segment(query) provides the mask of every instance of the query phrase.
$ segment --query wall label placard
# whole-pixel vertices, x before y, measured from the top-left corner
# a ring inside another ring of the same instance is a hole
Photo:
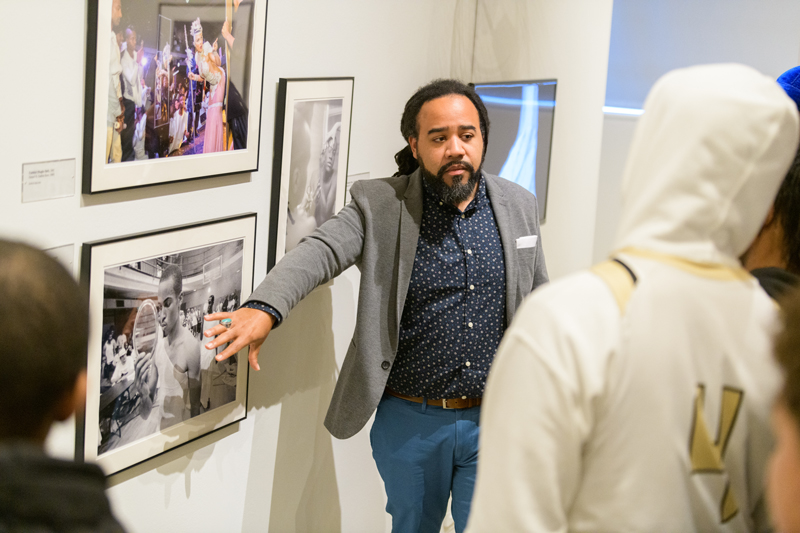
[[[22,164],[22,202],[25,203],[73,196],[75,192],[75,179],[76,159],[69,159]]]

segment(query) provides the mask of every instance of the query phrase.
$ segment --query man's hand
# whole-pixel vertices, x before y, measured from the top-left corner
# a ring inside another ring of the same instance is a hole
[[[273,327],[275,319],[271,314],[255,309],[241,308],[232,313],[213,313],[205,316],[204,320],[208,322],[231,318],[231,328],[219,324],[203,332],[206,337],[217,337],[204,345],[206,349],[212,350],[226,343],[231,343],[225,350],[216,356],[216,361],[222,361],[237,353],[246,346],[250,347],[248,359],[251,367],[255,370],[260,370],[258,363],[258,354],[261,346]]]

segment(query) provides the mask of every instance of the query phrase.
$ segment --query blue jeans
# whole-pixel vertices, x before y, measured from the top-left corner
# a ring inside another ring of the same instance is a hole
[[[452,492],[453,501],[451,510],[457,533],[465,529],[472,499],[477,467],[480,407],[461,409],[445,409],[439,406],[419,404],[385,394],[378,407],[370,434],[373,456],[385,485],[388,501],[386,510],[392,517],[392,532],[397,533],[427,532],[438,533],[445,515],[448,500]]]

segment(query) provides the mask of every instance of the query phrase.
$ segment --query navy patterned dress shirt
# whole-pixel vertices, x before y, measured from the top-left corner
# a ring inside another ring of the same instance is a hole
[[[471,398],[482,397],[489,370],[505,328],[505,273],[503,249],[485,183],[481,176],[477,193],[463,213],[452,205],[444,204],[423,179],[423,214],[415,259],[401,321],[398,352],[386,386],[392,390],[405,395],[435,399],[464,397]]]

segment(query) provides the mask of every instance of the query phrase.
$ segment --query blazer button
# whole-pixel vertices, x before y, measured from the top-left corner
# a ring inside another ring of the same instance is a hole
[[[384,370],[388,370],[390,366],[390,363],[387,361],[383,361],[381,364],[382,369]]]

